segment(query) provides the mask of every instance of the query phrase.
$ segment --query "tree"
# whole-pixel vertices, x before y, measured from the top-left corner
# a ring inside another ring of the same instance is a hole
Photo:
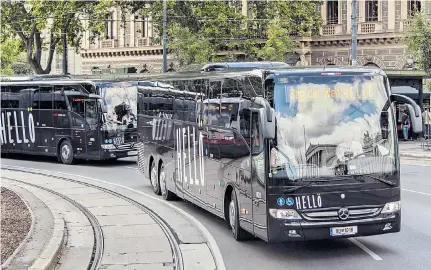
[[[185,66],[196,63],[201,64],[210,61],[211,57],[216,51],[215,46],[207,39],[199,39],[197,35],[193,34],[188,27],[182,27],[178,23],[174,23],[176,24],[171,25],[168,33],[170,37],[169,50],[174,54],[177,61],[180,67]]]
[[[82,35],[84,28],[82,21],[84,15],[89,15],[92,19],[89,24],[94,35],[100,34],[103,23],[100,19],[106,17],[113,3],[111,0],[101,1],[79,1],[75,0],[57,1],[33,0],[28,0],[24,1],[7,1],[2,3],[1,21],[2,27],[1,39],[2,43],[7,40],[12,38],[18,37],[24,45],[19,50],[26,52],[26,60],[35,74],[49,74],[51,70],[52,60],[56,51],[61,52],[62,48],[57,47],[61,40],[61,31],[66,32],[67,36],[67,43],[78,51],[81,45]],[[43,52],[48,54],[46,66],[43,69],[41,61]]]
[[[22,49],[22,45],[19,39],[9,39],[2,41],[0,45],[1,55],[1,74],[10,75],[14,73],[13,69],[12,68],[13,63],[15,63]]]
[[[431,24],[425,20],[424,14],[417,12],[413,18],[408,28],[404,37],[405,43],[409,51],[415,59],[419,67],[424,70],[426,74],[431,74]]]
[[[261,58],[266,60],[279,61],[286,61],[287,55],[294,52],[298,47],[299,44],[296,38],[306,36],[319,35],[320,26],[322,25],[322,18],[318,6],[322,4],[322,1],[287,1],[279,0],[277,1],[250,1],[249,7],[252,14],[255,14],[254,19],[249,22],[249,27],[250,36],[260,36],[261,38],[253,39],[246,42],[245,49],[248,58]],[[264,39],[264,45],[262,49],[258,49],[258,44],[262,43]]]

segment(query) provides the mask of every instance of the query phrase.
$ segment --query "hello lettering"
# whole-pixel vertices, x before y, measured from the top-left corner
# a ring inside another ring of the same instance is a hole
[[[13,144],[30,143],[28,142],[35,143],[35,132],[34,119],[32,113],[28,113],[28,117],[24,117],[24,111],[10,111],[6,112],[1,112],[1,121],[0,125],[1,133],[0,140],[1,138],[1,144]],[[21,125],[18,124],[18,117],[20,117]]]

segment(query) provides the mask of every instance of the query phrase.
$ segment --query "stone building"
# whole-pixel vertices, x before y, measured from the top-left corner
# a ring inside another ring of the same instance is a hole
[[[413,69],[415,64],[413,59],[409,56],[406,48],[400,39],[410,21],[410,15],[414,13],[417,9],[424,11],[425,15],[431,17],[431,1],[419,0],[358,0],[357,16],[358,26],[358,42],[357,59],[358,65],[366,65],[377,66],[383,69]],[[299,53],[305,56],[305,60],[312,65],[332,64],[335,65],[349,65],[351,60],[352,10],[352,0],[341,0],[339,1],[327,1],[320,7],[323,20],[323,25],[321,29],[321,36],[307,37],[300,38],[301,42],[301,49]]]
[[[162,47],[160,43],[154,43],[153,39],[156,35],[150,18],[126,14],[126,21],[122,22],[120,10],[112,10],[101,38],[91,42],[89,33],[84,33],[83,48],[78,56],[70,49],[69,54],[69,72],[77,74],[91,74],[91,70],[96,67],[101,70],[111,68],[136,67],[138,73],[147,71],[156,72],[162,70]],[[357,59],[359,65],[368,65],[377,66],[383,69],[410,70],[415,68],[414,60],[409,56],[405,46],[399,39],[409,23],[409,14],[413,13],[416,8],[421,10],[431,18],[431,1],[422,0],[358,0],[357,16],[358,20],[358,44]],[[349,65],[351,60],[351,30],[352,0],[326,0],[320,7],[323,20],[320,36],[304,37],[299,38],[301,46],[297,55],[287,61],[291,65]],[[57,56],[53,64],[53,73],[61,72],[61,56]],[[242,0],[242,13],[249,16],[247,0]],[[174,62],[168,54],[168,63]],[[84,23],[90,19],[86,18]]]

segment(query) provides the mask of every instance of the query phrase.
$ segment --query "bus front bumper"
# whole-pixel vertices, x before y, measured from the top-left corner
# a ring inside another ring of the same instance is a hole
[[[129,149],[112,149],[106,150],[108,149],[102,149],[102,159],[106,159],[123,158],[128,157],[137,156],[137,149],[131,148]]]
[[[401,226],[401,212],[397,212],[388,217],[378,217],[359,220],[320,222],[311,222],[307,221],[295,222],[289,222],[282,220],[278,220],[270,218],[270,227],[268,231],[268,238],[269,242],[299,241],[314,240],[334,239],[354,237],[375,235],[400,232]]]

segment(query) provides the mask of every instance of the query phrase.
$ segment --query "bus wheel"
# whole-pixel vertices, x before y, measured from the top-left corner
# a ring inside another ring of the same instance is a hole
[[[68,140],[64,140],[60,145],[59,154],[61,162],[64,164],[70,165],[74,163],[73,151],[72,146]]]
[[[248,238],[248,233],[240,227],[239,222],[238,202],[236,196],[234,189],[231,194],[231,200],[229,206],[229,224],[232,230],[233,235],[236,240],[240,241],[244,240]]]
[[[163,199],[167,200],[168,201],[173,200],[175,196],[175,194],[168,190],[166,182],[166,176],[165,172],[164,165],[165,164],[161,163],[159,171],[159,179],[160,187]]]
[[[158,177],[157,169],[154,160],[151,164],[151,168],[150,179],[151,184],[153,188],[153,190],[156,195],[160,195],[161,193]]]

